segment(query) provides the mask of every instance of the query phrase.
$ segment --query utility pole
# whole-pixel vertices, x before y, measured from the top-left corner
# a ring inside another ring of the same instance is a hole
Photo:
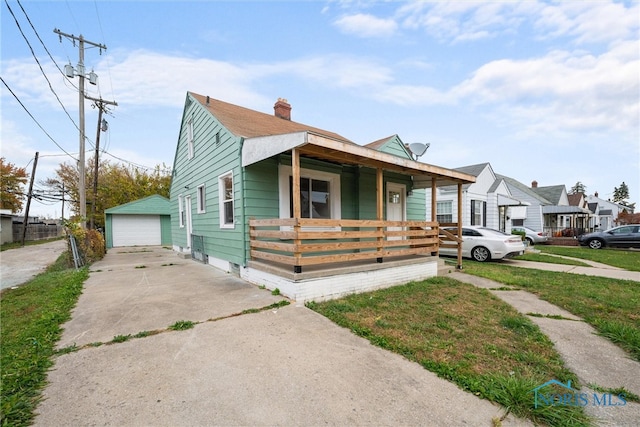
[[[32,195],[33,186],[36,170],[39,155],[39,151],[35,153],[35,158],[32,171],[32,175],[31,175],[29,188],[27,196],[27,202],[25,210],[24,218],[23,222],[22,245],[23,247],[25,244],[26,232],[28,224],[28,218],[30,206]]]
[[[91,210],[90,224],[90,228],[94,229],[97,198],[97,190],[99,166],[99,148],[100,134],[101,130],[106,132],[106,121],[103,129],[102,115],[106,110],[105,105],[112,105],[117,106],[117,102],[105,101],[101,99],[97,99],[87,96],[84,97],[94,101],[99,111],[97,129],[95,149],[95,155],[93,187],[93,198]]]
[[[100,48],[100,53],[108,48],[105,45],[85,40],[82,35],[76,36],[64,33],[56,28],[53,33],[58,34],[61,40],[63,36],[71,40],[75,47],[75,41],[79,41],[79,59],[76,71],[69,65],[65,67],[65,72],[67,76],[73,78],[76,74],[79,78],[79,119],[80,123],[79,150],[79,206],[82,227],[86,229],[86,203],[85,172],[85,120],[84,101],[85,97],[84,90],[85,71],[84,64],[84,57],[85,43]],[[90,83],[95,85],[97,82],[97,75],[92,71],[89,75]]]

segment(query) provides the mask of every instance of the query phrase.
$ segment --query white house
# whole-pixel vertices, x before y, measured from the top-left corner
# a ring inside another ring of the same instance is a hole
[[[510,232],[514,216],[524,217],[528,203],[514,196],[511,192],[504,177],[495,174],[489,162],[457,168],[453,169],[476,177],[476,183],[464,184],[462,188],[462,225],[478,225],[503,231]],[[437,220],[441,223],[452,223],[457,216],[458,209],[457,202],[457,190],[455,186],[437,188],[436,201],[436,210]],[[427,191],[427,207],[431,202],[431,195]],[[429,211],[427,208],[427,220],[431,220]]]

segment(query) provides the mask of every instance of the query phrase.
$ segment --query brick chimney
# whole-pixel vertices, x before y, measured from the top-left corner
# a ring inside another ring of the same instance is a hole
[[[286,99],[282,98],[278,98],[278,99],[274,106],[274,112],[275,116],[287,120],[291,121],[291,106]]]
[[[594,195],[597,199],[598,196],[598,192],[596,191]]]
[[[534,180],[533,182],[532,180],[531,187],[532,188],[537,188],[538,186],[538,182]]]

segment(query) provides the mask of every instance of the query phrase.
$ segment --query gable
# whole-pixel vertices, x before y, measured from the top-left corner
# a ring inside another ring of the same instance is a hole
[[[398,135],[394,135],[389,137],[381,139],[365,145],[365,147],[373,149],[400,157],[409,159],[413,160],[412,154],[407,148],[401,140]]]
[[[110,208],[105,210],[105,214],[136,214],[140,215],[147,214],[170,215],[170,204],[169,200],[159,195],[153,195],[148,197]]]

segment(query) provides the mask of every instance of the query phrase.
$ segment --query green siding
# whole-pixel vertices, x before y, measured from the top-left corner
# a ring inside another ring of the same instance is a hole
[[[105,244],[107,249],[111,248],[113,247],[112,228],[112,219],[111,215],[107,214],[105,214]]]
[[[202,105],[188,96],[182,120],[174,162],[174,172],[171,188],[171,234],[173,245],[187,247],[186,229],[179,226],[179,213],[178,200],[179,196],[191,196],[192,234],[203,236],[205,253],[213,257],[244,265],[244,223],[241,203],[242,187],[240,165],[240,140],[223,127]],[[233,171],[234,195],[234,228],[221,228],[220,224],[218,176]],[[187,121],[193,118],[194,156],[188,160],[188,144]],[[197,190],[200,185],[205,185],[205,213],[197,213]],[[219,132],[219,143],[216,143],[216,136]]]
[[[404,145],[397,135],[391,138],[381,146],[378,150],[379,151],[394,155],[403,158],[412,159],[411,155],[404,146]]]
[[[172,245],[171,234],[171,215],[160,215],[161,227],[161,245]]]

